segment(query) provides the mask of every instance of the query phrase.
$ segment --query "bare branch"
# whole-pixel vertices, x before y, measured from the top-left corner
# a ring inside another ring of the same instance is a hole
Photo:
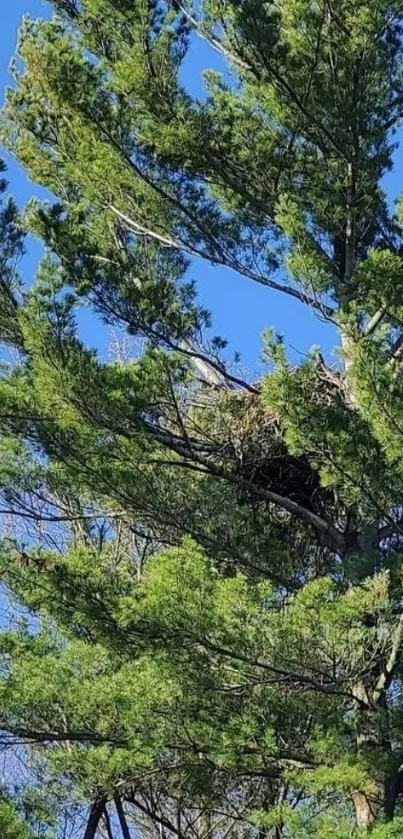
[[[366,337],[370,336],[376,329],[384,317],[387,312],[386,308],[382,307],[375,313],[368,323],[364,331],[365,338]]]
[[[203,30],[199,21],[180,3],[174,0],[173,4],[174,8],[178,9],[192,27],[197,35],[203,40],[207,41],[214,50],[218,52],[241,69],[252,71],[252,67],[238,56],[225,48],[221,41],[217,39],[212,35]]]
[[[135,233],[155,240],[166,247],[177,249],[208,261],[212,264],[224,266],[261,285],[292,297],[302,303],[319,312],[327,319],[331,320],[335,314],[335,309],[323,303],[305,292],[287,284],[279,282],[251,270],[232,258],[224,255],[220,257],[212,253],[207,253],[202,250],[191,247],[183,241],[169,237],[154,230],[143,227],[113,205],[109,205],[109,209],[123,221],[126,226]]]

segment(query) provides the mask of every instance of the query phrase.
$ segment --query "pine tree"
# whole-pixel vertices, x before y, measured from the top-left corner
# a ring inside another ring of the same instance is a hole
[[[87,807],[85,839],[120,825],[122,835],[241,839],[398,837],[403,829],[402,369],[403,323],[401,300],[403,253],[401,206],[391,207],[383,188],[383,175],[394,167],[394,139],[402,111],[402,4],[383,0],[303,0],[181,3],[144,0],[55,0],[52,21],[23,20],[14,79],[2,116],[2,139],[31,177],[53,195],[49,203],[30,202],[23,222],[47,247],[33,286],[15,291],[7,267],[2,284],[1,340],[17,350],[12,363],[3,366],[0,387],[2,511],[28,524],[27,534],[2,540],[2,580],[32,618],[2,634],[1,709],[9,744],[29,743],[33,767],[59,807]],[[268,331],[264,340],[268,374],[254,384],[226,363],[224,339],[208,340],[210,316],[200,305],[191,277],[194,258],[227,268],[311,309],[340,332],[339,363],[329,366],[316,347],[300,365],[291,365],[282,337]],[[83,344],[76,312],[82,304],[141,343],[129,360],[107,361]],[[221,54],[227,73],[205,72],[206,98],[200,102],[183,87],[183,66],[197,36]]]

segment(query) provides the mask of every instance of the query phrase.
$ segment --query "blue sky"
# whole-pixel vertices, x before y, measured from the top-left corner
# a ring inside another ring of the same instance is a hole
[[[311,313],[298,303],[260,286],[227,270],[211,267],[203,262],[195,262],[191,273],[197,281],[201,300],[213,312],[213,333],[228,337],[231,349],[239,351],[245,368],[257,372],[261,346],[261,333],[267,326],[274,326],[278,332],[284,334],[292,356],[297,360],[313,344],[320,344],[324,353],[328,355],[338,340],[331,326],[322,323]],[[49,14],[49,6],[40,0],[0,0],[0,92],[1,96],[6,85],[10,83],[7,68],[15,47],[18,27],[23,14],[28,13],[34,17]],[[202,95],[201,72],[208,67],[220,68],[220,58],[198,39],[184,67],[184,81],[190,89],[198,95]],[[9,167],[8,177],[11,191],[19,204],[23,204],[37,190],[11,158],[6,156]],[[80,324],[87,343],[103,347],[108,336],[106,332],[86,311],[80,318]],[[27,256],[22,267],[28,282],[32,277],[41,251],[39,243],[30,240]],[[388,177],[388,192],[396,194],[396,174]]]

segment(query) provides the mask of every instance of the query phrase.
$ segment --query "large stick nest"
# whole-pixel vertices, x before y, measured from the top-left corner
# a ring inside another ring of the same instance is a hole
[[[224,410],[221,416],[225,417],[221,431],[225,442],[223,447],[226,454],[234,464],[236,474],[257,487],[267,489],[291,500],[309,510],[321,515],[334,501],[333,492],[321,486],[318,472],[312,466],[306,456],[294,456],[288,451],[283,439],[280,418],[265,409],[259,393],[254,394],[231,396],[231,411],[228,413]],[[247,496],[248,492],[242,489],[240,494]]]

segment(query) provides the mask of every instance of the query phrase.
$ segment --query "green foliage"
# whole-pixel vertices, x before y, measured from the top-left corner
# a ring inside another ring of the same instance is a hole
[[[184,3],[137,0],[53,0],[53,19],[22,22],[14,74],[1,117],[1,138],[32,180],[49,190],[49,201],[31,201],[20,215],[11,199],[0,209],[0,339],[11,351],[0,367],[0,507],[4,520],[0,567],[3,590],[17,616],[0,633],[0,724],[13,761],[26,760],[29,783],[22,783],[14,764],[0,803],[0,834],[7,839],[36,839],[66,830],[93,839],[98,831],[115,829],[114,817],[133,835],[227,839],[380,839],[401,835],[403,786],[402,625],[402,272],[401,201],[390,209],[382,179],[393,166],[394,136],[402,111],[402,8],[390,0],[311,2],[304,0]],[[266,374],[254,385],[229,364],[225,337],[210,338],[210,315],[200,304],[193,275],[195,257],[228,269],[305,305],[338,328],[342,344],[336,365],[327,365],[316,346],[300,364],[292,366],[284,338],[268,328],[263,335]],[[196,34],[221,54],[226,72],[204,72],[205,97],[195,99],[183,84]],[[81,329],[83,305],[129,342],[112,359],[86,346]],[[16,268],[23,251],[23,230],[39,237],[46,249],[33,282],[23,284]]]
[[[38,830],[38,807],[28,807],[28,797],[24,803],[24,816],[17,811],[11,799],[2,794],[0,801],[0,828],[2,838],[7,839],[43,839],[52,839],[56,835],[47,829],[47,824],[49,821],[46,814],[39,814],[45,816]],[[30,826],[36,821],[37,828]]]

